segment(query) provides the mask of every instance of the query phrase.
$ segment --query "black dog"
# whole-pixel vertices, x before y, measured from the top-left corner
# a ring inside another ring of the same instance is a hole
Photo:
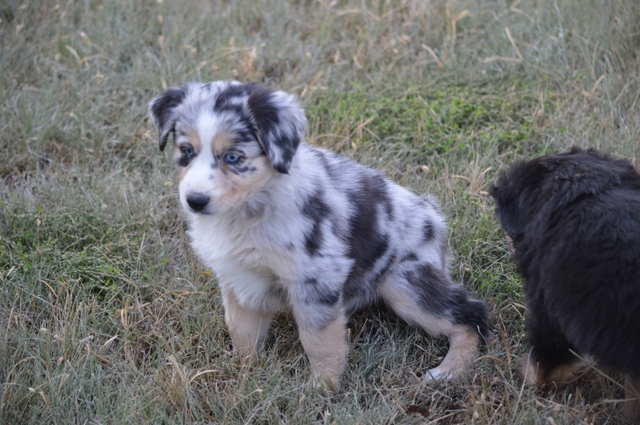
[[[582,364],[581,358],[592,357],[602,365],[614,368],[625,374],[627,400],[623,408],[626,418],[634,423],[640,421],[640,293],[640,174],[629,161],[609,157],[593,150],[585,151],[575,148],[569,153],[545,156],[526,162],[519,162],[501,174],[491,190],[497,204],[498,215],[513,250],[513,258],[523,279],[527,305],[527,333],[531,351],[527,359],[520,362],[520,370],[526,381],[536,384],[562,383]]]

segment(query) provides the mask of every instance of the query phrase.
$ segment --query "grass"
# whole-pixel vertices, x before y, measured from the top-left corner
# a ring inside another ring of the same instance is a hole
[[[623,396],[616,373],[590,368],[564,388],[543,393],[524,385],[512,371],[517,358],[526,354],[523,295],[487,191],[497,172],[512,160],[565,150],[571,145],[593,146],[636,161],[640,155],[640,5],[634,0],[604,2],[588,0],[484,1],[459,0],[221,1],[66,1],[21,2],[10,0],[0,6],[0,362],[0,423],[15,424],[221,423],[354,424],[358,423],[589,424],[618,423],[615,400]],[[453,276],[490,305],[492,326],[498,337],[485,349],[474,370],[458,382],[426,387],[419,377],[446,353],[446,341],[427,337],[384,310],[358,312],[350,321],[351,352],[341,394],[331,395],[310,387],[308,366],[290,315],[278,316],[263,354],[246,360],[232,353],[215,278],[191,253],[176,193],[177,177],[168,154],[158,152],[155,132],[146,116],[146,103],[163,88],[188,81],[226,79],[254,81],[297,93],[309,116],[309,142],[329,148],[376,168],[417,193],[429,192],[439,197],[449,221]]]

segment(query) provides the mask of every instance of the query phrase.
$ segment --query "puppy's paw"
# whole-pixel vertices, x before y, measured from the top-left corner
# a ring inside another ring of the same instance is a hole
[[[539,368],[537,364],[531,361],[530,355],[527,355],[520,358],[517,363],[516,370],[517,372],[526,383],[533,385],[542,385],[549,382],[544,382],[540,373],[539,372]]]
[[[326,392],[336,394],[341,392],[341,383],[340,376],[335,376],[331,377],[325,376],[312,376],[310,382],[311,386],[317,390]]]
[[[530,355],[526,355],[518,360],[517,367],[518,372],[525,382],[533,385],[545,387],[550,386],[561,388],[569,381],[575,372],[583,362],[578,361],[568,364],[560,365],[551,370],[546,370],[537,363],[534,363]]]
[[[429,370],[425,373],[424,378],[425,382],[429,384],[437,382],[445,381],[449,381],[455,378],[456,374],[451,370],[445,370],[440,366],[434,368]]]

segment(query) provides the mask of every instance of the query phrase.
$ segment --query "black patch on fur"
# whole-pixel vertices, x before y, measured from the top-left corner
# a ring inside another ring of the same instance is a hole
[[[214,105],[214,111],[218,112],[226,110],[230,110],[236,112],[238,116],[242,116],[242,104],[235,101],[238,98],[248,97],[255,85],[255,83],[249,83],[247,84],[232,84],[222,91],[218,96]]]
[[[334,292],[328,293],[322,295],[318,300],[319,303],[326,306],[334,306],[339,300],[340,294],[339,290]]]
[[[349,257],[355,259],[354,272],[359,273],[367,272],[386,251],[388,247],[387,237],[379,233],[378,226],[378,205],[383,204],[387,210],[392,210],[391,202],[389,198],[387,184],[382,176],[367,169],[357,183],[357,190],[351,192],[349,198],[356,212],[349,218],[350,232],[348,243],[350,248]]]
[[[155,98],[150,107],[150,113],[159,131],[159,150],[163,151],[167,143],[169,135],[175,132],[175,126],[174,109],[182,103],[186,95],[185,88],[180,87],[176,88],[170,88]]]
[[[412,252],[407,254],[400,259],[400,263],[407,262],[417,261],[418,259],[418,258],[415,253]]]
[[[403,276],[415,289],[419,302],[430,314],[442,316],[451,317],[455,324],[466,325],[478,330],[481,336],[489,337],[490,332],[487,326],[488,311],[484,303],[470,298],[465,290],[453,281],[446,271],[427,263],[422,263],[403,272]]]
[[[435,235],[435,232],[433,224],[429,221],[426,221],[423,225],[422,229],[423,233],[423,239],[424,243],[432,241]]]
[[[414,287],[419,298],[419,303],[432,314],[441,315],[446,315],[450,310],[450,294],[452,287],[452,283],[447,274],[429,264],[422,263],[412,268],[408,269],[403,272],[403,277]]]
[[[347,301],[372,292],[380,279],[371,274],[376,263],[386,254],[389,247],[388,237],[380,232],[378,228],[378,216],[379,206],[381,205],[391,221],[394,208],[388,193],[387,183],[383,177],[375,171],[363,169],[359,179],[356,183],[356,189],[348,195],[355,211],[349,220],[349,227],[350,233],[347,240],[349,248],[349,257],[355,260],[344,286],[344,297]]]
[[[176,161],[176,164],[181,167],[185,167],[190,163],[192,159],[185,155],[181,155]]]
[[[313,301],[326,306],[333,306],[339,301],[340,291],[335,291],[323,293],[321,289],[318,286],[318,281],[315,277],[312,277],[305,279],[304,284],[315,287],[317,297]]]
[[[360,195],[369,197],[368,201],[374,204],[380,204],[384,207],[388,220],[392,221],[394,218],[393,204],[388,193],[388,183],[382,175],[376,172],[367,169],[362,175],[360,181],[359,180]]]
[[[369,240],[373,243],[368,246],[362,246],[361,250],[357,252],[351,251],[352,258],[356,260],[351,272],[350,276],[353,277],[369,272],[380,258],[385,254],[389,246],[389,245],[386,235],[379,235],[379,238]]]
[[[318,251],[319,251],[322,240],[322,235],[321,230],[318,223],[314,223],[314,228],[310,234],[305,238],[305,249],[309,256],[314,256],[318,255]]]
[[[252,126],[250,122],[248,117],[243,117],[242,121],[246,128],[234,128],[233,140],[233,144],[238,145],[245,143],[254,141],[258,142],[256,131]],[[262,150],[263,154],[265,152]]]
[[[340,167],[337,163],[347,162],[347,159],[333,154],[332,162],[327,159],[327,153],[321,150],[317,149],[313,149],[312,152],[320,161],[329,178],[333,182],[342,182],[342,175],[340,172]],[[346,163],[345,166],[349,166]]]
[[[389,270],[394,263],[396,259],[395,253],[392,253],[387,259],[382,267],[373,277],[371,281],[374,287],[378,285],[382,279],[386,276]]]
[[[255,86],[248,101],[248,107],[253,113],[259,129],[269,131],[280,124],[280,119],[278,115],[278,109],[274,104],[271,99],[273,91],[265,87],[259,86]]]
[[[512,238],[515,251],[512,257],[523,279],[527,306],[527,333],[534,361],[539,362],[543,376],[550,374],[554,368],[571,363],[575,357],[567,353],[570,349],[580,354],[593,356],[600,364],[636,376],[640,376],[640,307],[640,175],[629,161],[612,158],[592,150],[573,149],[568,153],[541,157],[528,162],[518,162],[501,174],[491,192],[496,201],[499,218],[507,234]]]
[[[303,214],[313,222],[313,226],[310,232],[305,237],[305,249],[310,256],[317,256],[323,241],[322,223],[328,216],[330,213],[330,208],[323,202],[323,192],[320,189],[311,196],[306,201],[301,210]]]
[[[237,175],[242,174],[250,174],[254,173],[257,169],[256,167],[248,165],[247,165],[243,167],[234,166],[230,166],[231,170]]]
[[[451,293],[450,297],[452,305],[452,314],[454,319],[454,323],[467,325],[477,330],[484,339],[483,343],[487,341],[491,338],[492,334],[487,325],[488,317],[488,311],[484,302],[470,298],[467,293],[462,287],[456,286]]]
[[[296,150],[301,140],[302,134],[297,130],[298,125],[292,121],[296,118],[287,115],[291,112],[286,109],[282,109],[273,100],[273,91],[267,88],[255,85],[253,89],[247,103],[258,131],[258,140],[275,170],[286,175]],[[280,128],[286,125],[286,129]]]
[[[245,103],[248,99],[252,91],[256,86],[255,83],[250,83],[246,84],[238,84],[230,85],[219,94],[214,105],[213,109],[215,113],[230,112],[233,116],[242,126],[234,126],[234,132],[233,137],[235,143],[245,142],[249,140],[254,140],[259,143],[258,130],[255,125],[249,112],[245,106]]]

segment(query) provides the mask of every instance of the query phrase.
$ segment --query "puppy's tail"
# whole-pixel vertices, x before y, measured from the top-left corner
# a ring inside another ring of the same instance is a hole
[[[480,336],[481,344],[486,346],[494,337],[494,333],[490,330],[488,322],[488,310],[486,304],[482,301],[470,298],[465,291],[461,289],[460,293],[455,294],[458,298],[454,304],[453,314],[455,323],[470,326],[477,330]]]

